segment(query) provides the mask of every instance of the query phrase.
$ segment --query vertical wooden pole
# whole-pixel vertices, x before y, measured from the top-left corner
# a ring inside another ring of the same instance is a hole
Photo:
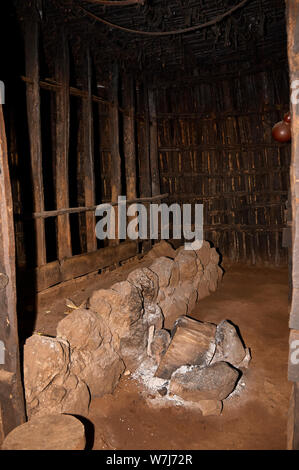
[[[121,160],[119,148],[119,102],[118,98],[119,76],[119,72],[117,63],[115,63],[112,69],[111,90],[111,100],[113,104],[110,108],[110,127],[111,149],[111,198],[112,202],[117,202],[122,190],[121,175]],[[110,240],[111,245],[119,245],[117,226],[115,231],[116,239],[114,240]],[[115,207],[115,212],[116,220],[117,222],[117,207]]]
[[[135,122],[134,117],[135,113],[134,94],[134,88],[133,77],[125,75],[123,82],[123,104],[125,111],[123,124],[124,130],[124,153],[125,157],[126,179],[126,187],[127,199],[136,199],[137,192],[136,183],[136,159],[135,136]]]
[[[26,67],[26,75],[32,80],[27,85],[27,110],[31,161],[34,207],[35,212],[40,212],[44,210],[43,176],[42,167],[42,153],[41,130],[40,103],[39,72],[39,26],[37,20],[27,20],[25,27],[25,45]],[[46,264],[46,253],[45,228],[43,219],[39,219],[35,220],[36,238],[37,265],[40,266]]]
[[[88,92],[88,96],[84,99],[83,104],[82,120],[83,128],[83,154],[84,182],[85,202],[86,206],[95,206],[95,186],[94,163],[93,127],[93,115],[92,92],[92,74],[90,50],[88,48],[85,54],[83,72],[84,70],[83,85],[84,89]],[[86,212],[86,234],[87,252],[91,252],[97,250],[97,242],[95,232],[95,216],[93,212]]]
[[[290,343],[292,344],[292,337],[299,337],[299,236],[299,103],[291,99],[292,125],[292,154],[290,175],[292,202],[292,300],[289,325],[293,330],[290,334]],[[288,44],[288,54],[290,77],[291,85],[294,81],[299,79],[299,0],[289,0],[287,3],[287,22]],[[299,378],[299,365],[292,364],[292,356],[290,353],[289,358],[289,379],[298,382],[294,384],[294,388],[293,403],[291,403],[289,412],[291,416],[289,420],[292,424],[288,430],[288,441],[291,442],[292,449],[299,450],[299,392],[298,388]]]
[[[150,117],[149,108],[148,91],[147,84],[144,80],[143,85],[143,92],[142,96],[143,106],[144,123],[143,128],[143,145],[141,146],[139,159],[140,163],[140,197],[148,197],[152,196],[152,183],[151,172],[150,149]],[[142,251],[146,252],[150,250],[152,246],[152,242],[150,239],[143,241],[142,246]],[[148,228],[150,224],[149,207],[149,203],[148,206]]]
[[[153,196],[160,194],[160,174],[159,170],[158,149],[157,121],[156,112],[156,108],[155,95],[153,89],[149,88],[148,91],[149,121],[150,119],[150,157],[151,171],[152,193]]]
[[[149,197],[152,195],[151,184],[150,166],[149,149],[149,118],[148,101],[147,97],[146,86],[144,82],[142,86],[140,82],[137,88],[137,103],[139,112],[143,112],[143,122],[139,122],[139,136],[138,141],[139,163],[140,193],[140,197]]]
[[[2,107],[0,105],[0,360],[0,438],[6,435],[13,429],[25,421],[24,397],[20,371],[19,348],[16,307],[16,286],[15,263],[15,244],[13,214],[13,207],[7,155],[7,150],[5,130]]]
[[[70,105],[69,82],[69,51],[67,39],[64,30],[60,36],[58,47],[58,54],[56,62],[55,73],[57,82],[62,84],[61,89],[57,91],[56,98],[56,201],[57,209],[65,208],[69,208],[69,198],[68,167],[70,128]],[[69,215],[61,215],[57,217],[57,251],[59,260],[72,256],[71,239]]]

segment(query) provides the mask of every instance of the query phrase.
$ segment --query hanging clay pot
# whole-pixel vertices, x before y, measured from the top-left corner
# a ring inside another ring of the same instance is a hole
[[[275,140],[282,143],[284,142],[288,142],[291,138],[291,128],[290,124],[284,121],[281,121],[274,125],[274,126],[272,130],[272,135]]]

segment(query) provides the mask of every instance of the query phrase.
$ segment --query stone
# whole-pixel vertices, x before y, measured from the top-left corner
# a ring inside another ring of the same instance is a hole
[[[239,377],[238,371],[225,362],[220,362],[204,367],[195,365],[193,366],[183,366],[178,369],[172,374],[169,387],[169,393],[172,395],[176,395],[184,399],[197,402],[203,400],[216,400],[221,401],[228,397],[233,390],[234,390]]]
[[[180,281],[180,275],[179,264],[175,261],[172,268],[170,280],[169,285],[170,287],[174,287],[174,288],[178,286]]]
[[[239,365],[244,359],[246,355],[246,351],[244,347],[243,343],[234,325],[227,320],[223,320],[217,327],[216,334],[216,349],[215,354],[213,359],[213,363],[221,361],[225,361],[231,364],[236,367],[239,367]]]
[[[188,280],[180,284],[180,286],[176,288],[173,295],[174,301],[174,302],[178,302],[182,301],[187,305],[187,309],[186,313],[190,314],[195,306],[197,299],[197,291],[192,282]],[[181,313],[177,318],[183,314],[185,312],[181,312]]]
[[[213,324],[205,322],[200,322],[186,317],[182,317],[181,322],[175,325],[172,340],[160,363],[155,375],[157,377],[169,380],[172,373],[181,366],[186,364],[199,365],[203,366],[210,364],[214,354],[216,346],[215,341],[216,326]]]
[[[245,348],[245,356],[243,360],[238,364],[238,368],[248,368],[251,360],[251,353],[249,348]]]
[[[197,289],[197,301],[201,300],[205,298],[210,295],[209,282],[210,281],[206,281],[203,277],[199,283],[198,282]]]
[[[197,404],[201,411],[203,416],[208,416],[212,415],[213,416],[217,416],[221,414],[222,412],[223,406],[222,401],[218,400],[201,400],[197,402]]]
[[[124,362],[126,367],[133,372],[146,357],[147,351],[148,323],[143,318],[144,313],[142,296],[138,288],[128,281],[124,281],[114,284],[110,289],[95,291],[90,300],[90,307],[96,311],[101,316],[102,316],[112,335],[112,344],[115,351],[121,358]]]
[[[163,328],[164,320],[164,318],[161,307],[155,303],[150,304],[148,303],[144,310],[143,321],[147,323],[148,327],[152,326],[152,324],[155,328],[155,330],[159,330],[159,329]]]
[[[26,400],[29,404],[43,392],[51,383],[56,376],[64,376],[67,374],[69,363],[70,350],[67,342],[44,336],[34,335],[27,339],[24,348],[24,381]]]
[[[208,281],[208,285],[209,291],[214,292],[217,290],[218,284],[218,266],[210,262],[206,267],[204,272],[204,276],[203,279]]]
[[[175,262],[171,259],[166,257],[162,257],[155,259],[153,263],[151,264],[150,269],[155,273],[156,273],[159,279],[159,287],[161,288],[169,286],[172,271],[174,263]]]
[[[158,388],[158,393],[163,397],[167,395],[168,392],[167,387],[163,387],[159,389]]]
[[[100,397],[104,395],[113,393],[120,379],[126,368],[123,360],[113,349],[110,344],[104,344],[92,354],[85,352],[79,351],[76,360],[81,362],[84,366],[80,373],[80,377],[88,386],[92,397]]]
[[[119,327],[131,321],[132,322],[136,321],[142,317],[142,297],[138,289],[134,285],[127,281],[123,281],[115,284],[109,289],[101,289],[93,293],[89,302],[90,308],[100,315],[106,321],[109,323],[111,316],[117,315]]]
[[[186,314],[188,309],[188,305],[186,300],[185,295],[179,295],[178,292],[175,296],[173,290],[171,295],[165,296],[164,300],[160,302],[160,306],[163,313],[164,319],[164,327],[167,329],[171,329],[173,326],[176,319],[182,315]]]
[[[211,249],[210,245],[207,241],[203,241],[203,243],[202,247],[198,250],[195,251],[196,254],[200,261],[203,266],[203,267],[207,266],[210,261],[211,253]]]
[[[91,351],[93,351],[99,348],[103,340],[103,336],[101,333],[103,322],[99,316],[91,310],[82,309],[75,310],[60,321],[57,327],[57,337],[67,341],[70,344],[71,348],[84,349]]]
[[[197,267],[196,259],[196,255],[194,251],[192,250],[180,250],[176,256],[174,261],[178,264],[179,268],[179,273],[181,282],[183,282],[189,280],[193,280],[197,273],[198,268]]]
[[[123,361],[113,348],[112,339],[112,335],[110,330],[102,317],[91,310],[76,310],[58,323],[57,330],[57,337],[68,341],[71,347],[71,363],[70,370],[81,378],[87,385],[92,396],[103,396],[104,394],[113,392],[125,368]]]
[[[158,293],[159,287],[159,280],[158,275],[151,270],[145,267],[146,268],[137,269],[133,271],[128,275],[127,280],[139,289],[143,298],[145,303],[152,303],[156,301]]]
[[[220,260],[220,256],[215,247],[211,247],[213,248],[210,248],[210,262],[214,264],[214,265],[218,265]]]
[[[154,335],[152,342],[150,346],[150,356],[154,359],[157,364],[159,364],[161,360],[168,348],[171,340],[170,334],[167,330],[161,329]]]
[[[73,416],[62,414],[52,414],[39,417],[35,417],[29,421],[17,427],[7,435],[2,445],[2,450],[84,450],[86,445],[85,431],[84,426],[78,419]]]
[[[224,272],[222,268],[219,266],[217,266],[218,276],[218,282],[220,282],[222,280]]]
[[[90,400],[90,394],[87,386],[85,382],[71,371],[70,347],[66,340],[34,335],[28,338],[24,347],[24,380],[27,411],[29,418],[33,416],[40,416],[51,413],[68,413],[86,416],[88,412]]]
[[[160,242],[155,244],[151,250],[147,253],[146,258],[154,259],[160,257],[167,257],[173,259],[174,259],[176,253],[171,244],[165,241],[166,240],[161,240]]]

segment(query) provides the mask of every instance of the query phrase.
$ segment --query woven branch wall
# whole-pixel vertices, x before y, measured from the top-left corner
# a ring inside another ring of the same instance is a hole
[[[161,192],[170,192],[170,200],[182,203],[193,202],[204,203],[205,239],[212,241],[222,254],[233,261],[266,262],[277,265],[287,263],[287,249],[282,247],[282,231],[285,224],[285,212],[289,183],[290,143],[280,144],[274,141],[271,135],[272,126],[283,117],[289,106],[289,88],[287,62],[274,60],[270,63],[258,64],[234,64],[220,69],[203,71],[191,79],[159,84],[156,91]]]

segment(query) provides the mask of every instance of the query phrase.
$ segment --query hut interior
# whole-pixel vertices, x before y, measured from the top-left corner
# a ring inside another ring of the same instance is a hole
[[[298,258],[296,168],[299,161],[299,112],[295,81],[299,78],[299,0],[1,0],[1,58],[0,167],[0,440],[7,449],[26,445],[12,433],[35,420],[64,413],[80,416],[92,427],[84,446],[95,449],[299,449],[299,339]],[[165,228],[162,221],[152,234],[153,207],[171,211]],[[185,249],[191,231],[194,235],[202,214],[202,246]],[[200,381],[215,368],[214,391],[204,394]],[[109,206],[106,237],[100,236],[102,209]],[[177,213],[186,216],[190,208],[189,232],[178,226]],[[291,135],[276,138],[271,129],[279,122]],[[127,229],[137,213],[144,215],[135,226],[136,238]],[[219,378],[228,385],[235,382],[225,397],[219,390]],[[27,447],[40,446],[29,431]]]

